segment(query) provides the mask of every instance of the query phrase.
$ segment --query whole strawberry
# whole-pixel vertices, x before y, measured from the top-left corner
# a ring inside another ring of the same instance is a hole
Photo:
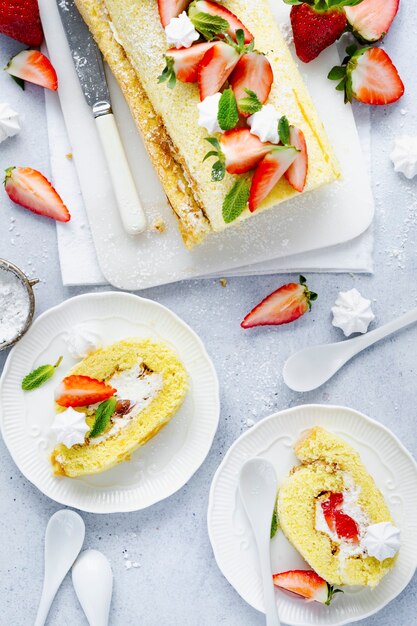
[[[0,0],[0,33],[4,34],[32,47],[39,47],[43,39],[43,35],[37,0]]]
[[[347,19],[344,10],[344,6],[351,6],[359,4],[362,0],[308,0],[304,2],[297,0],[283,0],[288,4],[292,5],[290,16],[296,53],[303,62],[308,63],[314,59],[326,48],[336,41],[344,31],[347,25]]]

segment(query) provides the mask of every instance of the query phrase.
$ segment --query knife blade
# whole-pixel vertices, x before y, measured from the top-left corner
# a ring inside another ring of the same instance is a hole
[[[74,66],[86,101],[94,116],[109,170],[120,214],[125,230],[130,234],[137,234],[146,229],[146,218],[133,179],[112,111],[110,93],[107,85],[104,66],[101,53],[73,0],[57,0],[57,7],[69,46]]]

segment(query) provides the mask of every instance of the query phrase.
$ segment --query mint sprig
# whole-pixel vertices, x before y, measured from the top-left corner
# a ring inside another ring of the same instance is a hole
[[[290,135],[290,128],[288,120],[286,116],[282,116],[279,120],[278,125],[278,133],[281,143],[286,146],[289,145]]]
[[[190,10],[189,13],[189,17],[194,27],[203,37],[209,41],[220,34],[228,31],[230,27],[229,22],[222,17],[203,12]]]
[[[240,178],[233,186],[227,194],[222,205],[222,213],[225,223],[232,223],[243,211],[246,208],[250,192],[250,188],[248,183],[245,178]]]
[[[207,137],[206,139],[211,145],[215,149],[210,151],[204,156],[203,162],[214,155],[217,159],[212,166],[211,179],[213,182],[217,182],[223,180],[225,175],[225,157],[221,149],[220,143],[216,137]]]
[[[109,421],[115,410],[117,402],[117,398],[113,396],[102,402],[101,402],[97,408],[95,416],[95,420],[93,425],[88,436],[92,438],[96,437],[102,433],[108,425]]]
[[[262,104],[259,99],[256,93],[249,89],[243,88],[247,95],[246,97],[242,98],[238,101],[238,107],[240,112],[251,115],[262,109]]]
[[[176,82],[176,75],[174,67],[174,58],[167,55],[165,57],[166,62],[166,66],[162,72],[158,77],[158,83],[167,82],[167,86],[171,89],[175,88]]]
[[[22,381],[21,385],[22,389],[26,391],[30,391],[41,386],[49,379],[53,376],[57,368],[60,364],[62,360],[63,356],[60,356],[55,365],[50,365],[48,364],[40,366],[25,376]]]
[[[218,113],[217,117],[219,125],[222,130],[230,130],[236,127],[239,120],[239,115],[235,96],[233,91],[230,87],[224,90],[220,98],[218,108]]]

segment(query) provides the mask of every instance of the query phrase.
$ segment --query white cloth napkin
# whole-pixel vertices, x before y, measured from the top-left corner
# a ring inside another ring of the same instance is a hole
[[[85,209],[75,166],[71,158],[71,149],[58,96],[55,92],[47,91],[45,95],[47,121],[50,151],[52,178],[73,213],[78,217],[67,224],[57,224],[58,245],[63,285],[82,285],[105,284],[106,281],[100,270],[94,248],[94,244]],[[221,276],[238,276],[305,271],[330,272],[372,272],[373,267],[372,260],[373,239],[372,226],[367,231],[355,239],[344,244],[255,264],[222,272]],[[355,116],[362,148],[369,167],[370,161],[370,119],[368,110],[363,106]],[[99,161],[94,151],[100,150],[100,145],[89,145],[91,163]],[[46,1],[40,0],[41,11],[46,9]],[[215,276],[208,271],[204,276]],[[81,171],[81,180],[87,173]],[[87,107],[85,115],[91,115]]]

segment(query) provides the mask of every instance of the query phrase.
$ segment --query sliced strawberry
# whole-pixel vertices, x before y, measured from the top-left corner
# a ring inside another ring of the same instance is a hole
[[[7,168],[4,182],[6,191],[12,201],[35,213],[63,222],[68,222],[70,219],[69,211],[58,194],[47,179],[38,171],[31,168],[15,167]]]
[[[202,43],[198,43],[188,48],[170,49],[167,51],[166,56],[170,57],[174,60],[173,64],[173,68],[177,78],[183,82],[197,82],[198,78],[198,67],[206,52],[213,47],[214,42],[206,42]]]
[[[226,132],[221,136],[220,141],[221,148],[225,159],[225,166],[227,171],[232,174],[241,174],[255,168],[259,162],[274,146],[274,144],[261,142],[258,137],[250,133],[249,128],[237,128]]]
[[[331,532],[336,532],[336,527],[335,514],[336,510],[340,509],[343,503],[343,494],[339,493],[330,493],[329,497],[325,500],[321,502],[321,507],[327,524]]]
[[[399,4],[399,0],[363,0],[355,6],[346,6],[344,10],[349,24],[357,38],[365,42],[374,42],[383,38],[388,31],[398,10]]]
[[[272,68],[269,61],[264,54],[254,51],[245,54],[240,58],[235,68],[229,78],[229,82],[235,95],[237,102],[248,95],[245,89],[251,90],[255,93],[262,104],[265,103],[269,95],[274,78]]]
[[[51,63],[47,57],[37,50],[24,50],[11,58],[5,69],[6,73],[7,72],[15,78],[27,81],[51,90],[57,90],[58,86],[58,81],[56,73]]]
[[[0,33],[4,34],[32,47],[37,47],[41,45],[43,39],[43,35],[37,0],[2,0],[0,3]]]
[[[240,57],[240,55],[234,47],[224,42],[217,41],[205,54],[199,65],[198,72],[198,80],[200,95],[200,100],[203,101],[206,97],[214,94],[219,91],[226,81],[235,67]]]
[[[327,524],[332,532],[336,533],[338,537],[350,541],[357,544],[359,540],[359,527],[353,518],[343,512],[342,508],[344,499],[342,493],[330,493],[329,497],[321,503],[322,510]]]
[[[249,210],[253,212],[259,207],[262,202],[268,195],[278,182],[286,171],[294,161],[298,155],[298,151],[292,146],[278,146],[267,154],[259,164],[256,170],[252,180],[249,201]]]
[[[380,48],[364,48],[356,52],[349,61],[346,68],[346,96],[349,101],[352,96],[357,100],[366,104],[379,105],[386,105],[397,101],[404,94],[404,86],[398,73],[390,58],[386,52]]]
[[[270,325],[279,325],[289,323],[301,317],[305,312],[311,308],[311,302],[317,299],[317,294],[309,291],[304,277],[300,275],[300,283],[290,283],[283,286],[269,295],[256,306],[244,319],[241,323],[242,328],[250,328],[255,326]]]
[[[290,133],[289,144],[300,150],[295,160],[284,174],[287,180],[296,191],[302,192],[305,187],[308,167],[308,156],[305,138],[303,132],[299,129],[292,126],[290,128]]]
[[[55,395],[55,402],[61,406],[72,407],[86,406],[104,401],[114,395],[117,390],[103,382],[87,376],[79,375],[71,375],[64,378],[56,390]]]
[[[162,26],[165,28],[173,17],[177,17],[181,13],[189,6],[190,0],[158,0],[158,9]]]
[[[302,3],[291,7],[290,17],[293,33],[295,47],[297,56],[304,62],[307,63],[314,59],[326,48],[335,42],[341,35],[346,27],[347,19],[342,7],[344,1],[341,0],[340,5],[324,11],[316,9],[314,1],[312,4]],[[315,0],[317,4],[321,0]]]
[[[342,590],[336,590],[317,574],[313,571],[297,570],[293,570],[273,575],[273,579],[274,585],[308,599],[313,600],[326,605],[329,605],[334,594]]]
[[[201,12],[221,17],[222,18],[229,22],[230,27],[227,34],[236,40],[236,31],[240,29],[244,31],[244,41],[247,45],[253,38],[253,36],[238,18],[232,12],[222,5],[208,0],[196,0],[190,9],[191,13]]]

